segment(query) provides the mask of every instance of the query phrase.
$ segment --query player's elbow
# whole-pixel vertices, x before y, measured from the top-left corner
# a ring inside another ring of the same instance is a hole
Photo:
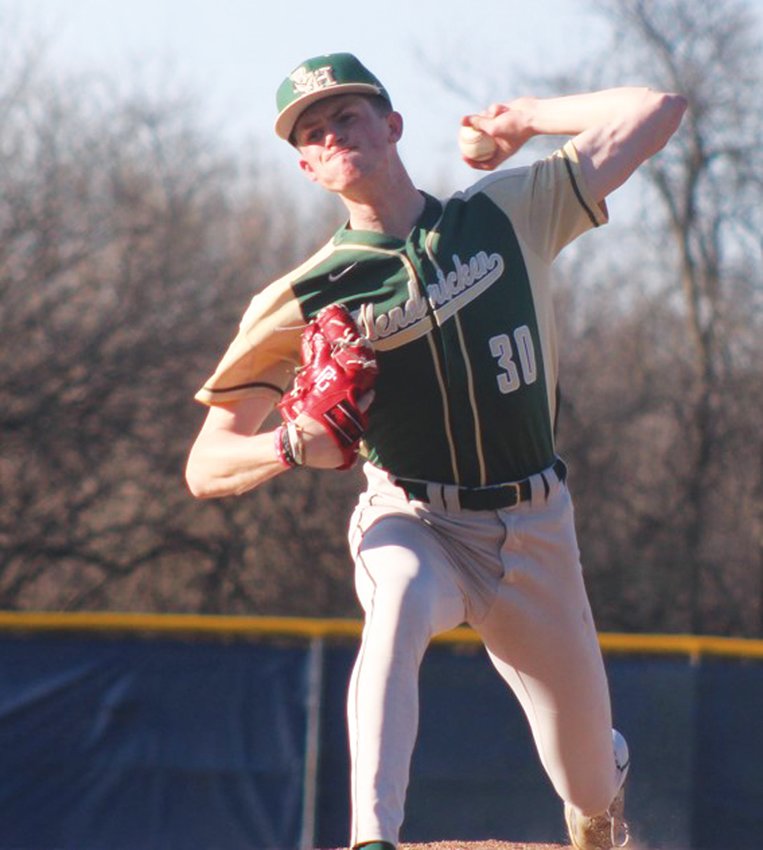
[[[193,462],[190,457],[185,470],[185,478],[186,484],[192,496],[198,499],[206,499],[213,498],[216,494],[210,478],[202,473]]]
[[[666,122],[671,128],[671,134],[677,129],[688,106],[688,100],[684,95],[676,93],[662,93],[662,108],[666,115]]]
[[[654,114],[658,116],[659,128],[655,135],[655,150],[661,149],[678,129],[689,102],[685,96],[675,93],[653,92],[654,104]]]
[[[196,498],[201,500],[215,498],[228,494],[221,489],[219,477],[212,470],[209,464],[205,462],[199,451],[194,447],[189,455],[185,470],[185,480],[190,493]]]

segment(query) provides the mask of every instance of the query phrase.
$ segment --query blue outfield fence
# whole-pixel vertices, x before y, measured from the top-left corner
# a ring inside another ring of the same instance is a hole
[[[296,850],[343,847],[347,839],[349,784],[344,699],[361,626],[357,622],[145,615],[0,613],[0,850]],[[605,635],[601,636],[612,693],[616,724],[630,741],[633,763],[628,792],[628,814],[637,838],[648,847],[675,850],[759,850],[763,833],[763,642],[674,636]],[[404,842],[495,839],[548,843],[565,841],[560,804],[539,765],[523,714],[470,631],[461,628],[432,644],[421,670],[421,717],[403,834]]]

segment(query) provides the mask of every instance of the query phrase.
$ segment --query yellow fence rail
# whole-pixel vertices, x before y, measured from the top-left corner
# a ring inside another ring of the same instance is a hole
[[[283,617],[256,617],[215,615],[94,612],[0,611],[0,632],[63,632],[112,634],[117,633],[179,636],[186,635],[212,635],[222,637],[242,637],[358,639],[362,628],[361,621],[345,619],[318,619]],[[631,634],[604,632],[599,635],[602,650],[608,654],[685,655],[694,660],[708,656],[763,659],[763,640],[687,635],[647,634]],[[465,625],[438,636],[436,643],[479,644],[479,636]]]

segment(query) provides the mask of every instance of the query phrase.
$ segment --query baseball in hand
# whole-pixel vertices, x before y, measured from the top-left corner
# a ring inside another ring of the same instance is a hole
[[[492,158],[495,153],[497,145],[492,137],[477,129],[469,125],[461,125],[458,138],[460,151],[465,158],[478,162],[486,161]]]

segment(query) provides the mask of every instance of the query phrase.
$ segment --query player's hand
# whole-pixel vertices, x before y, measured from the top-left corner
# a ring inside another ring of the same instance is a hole
[[[461,124],[467,124],[490,136],[496,144],[496,151],[491,158],[478,161],[466,159],[467,163],[472,167],[482,170],[493,170],[520,150],[534,134],[530,126],[531,98],[522,98],[506,103],[496,103],[479,113],[464,116]]]
[[[282,462],[288,466],[308,465],[318,468],[348,469],[356,462],[360,443],[368,423],[366,411],[372,399],[367,397],[378,375],[378,367],[373,348],[369,341],[364,337],[347,308],[339,304],[330,304],[319,312],[308,324],[302,334],[301,345],[302,366],[297,372],[292,390],[282,399],[278,406],[286,425],[276,433],[276,449]]]
[[[296,424],[302,433],[304,456],[304,466],[319,469],[338,469],[346,462],[346,455],[323,425],[304,412],[296,418]],[[362,413],[366,413],[372,404],[375,393],[371,389],[358,400],[358,408]]]

